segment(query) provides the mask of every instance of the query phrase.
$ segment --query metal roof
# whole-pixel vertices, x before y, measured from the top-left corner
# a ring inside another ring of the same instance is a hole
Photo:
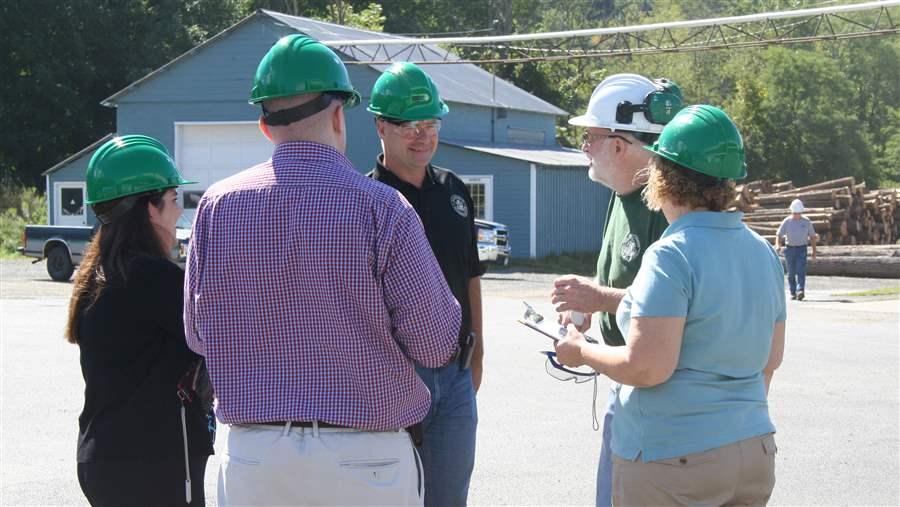
[[[525,161],[547,166],[563,166],[588,167],[587,157],[580,151],[574,149],[550,146],[544,146],[505,144],[485,144],[440,140],[441,143],[497,156]]]
[[[103,143],[112,138],[116,134],[110,133],[105,136],[56,164],[42,173],[41,175],[45,176],[60,169],[65,166],[99,147]]]
[[[427,65],[426,70],[438,86],[442,97],[445,101],[534,112],[559,116],[569,115],[565,111],[472,64]],[[296,30],[324,42],[360,38],[394,40],[404,40],[401,36],[363,30],[297,16],[292,16],[267,10],[259,10],[264,14]],[[384,60],[403,61],[412,59],[430,61],[455,60],[456,56],[435,45],[427,45],[416,48],[415,52],[401,50],[375,55]],[[379,48],[350,46],[331,48],[345,56],[347,60],[369,60]],[[387,65],[370,64],[369,66],[382,73]]]

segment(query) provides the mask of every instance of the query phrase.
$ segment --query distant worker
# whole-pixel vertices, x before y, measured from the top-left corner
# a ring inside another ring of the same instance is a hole
[[[420,422],[428,412],[432,396],[415,372],[414,363],[434,368],[447,363],[458,350],[459,306],[445,282],[414,209],[397,192],[360,174],[345,156],[346,124],[344,109],[356,105],[361,97],[351,84],[345,66],[331,49],[306,36],[290,35],[279,40],[259,62],[249,101],[262,106],[259,129],[276,146],[270,160],[212,185],[199,201],[188,255],[184,310],[188,345],[207,358],[212,382],[217,391],[217,417],[230,426],[226,453],[219,473],[219,505],[421,505],[424,497],[421,466],[406,428]]]
[[[573,275],[566,275],[555,280],[552,301],[562,313],[562,324],[572,322],[571,311],[587,314],[587,320],[579,329],[584,332],[590,325],[590,313],[599,313],[599,328],[606,345],[623,346],[625,341],[616,321],[617,307],[641,266],[646,249],[660,237],[668,225],[666,218],[659,210],[650,210],[641,197],[645,184],[637,179],[637,174],[648,166],[653,154],[642,148],[655,142],[663,128],[682,107],[681,91],[675,83],[666,79],[651,80],[636,74],[617,74],[606,78],[594,89],[585,114],[569,120],[569,124],[586,128],[581,148],[589,160],[588,178],[611,189],[613,193],[606,215],[598,259],[596,280]],[[618,383],[612,383],[603,420],[601,451],[597,477],[597,507],[611,505],[612,477],[612,427]]]
[[[792,300],[803,300],[805,296],[805,288],[807,264],[807,246],[812,245],[812,258],[816,260],[816,245],[817,235],[811,221],[802,215],[805,209],[801,200],[796,199],[791,202],[789,210],[792,214],[784,219],[776,232],[775,247],[780,255],[783,251],[787,268],[788,285]],[[781,238],[785,239],[783,248]]]
[[[375,115],[375,125],[383,150],[369,176],[398,190],[412,205],[421,218],[430,245],[452,292],[461,305],[462,323],[458,332],[462,351],[474,346],[470,369],[458,360],[437,368],[417,364],[417,372],[432,393],[432,405],[422,425],[424,433],[420,450],[424,466],[426,506],[465,506],[475,457],[477,414],[475,394],[481,384],[483,351],[481,290],[480,279],[485,270],[479,261],[473,202],[465,184],[451,171],[433,166],[431,161],[437,150],[442,119],[449,111],[432,79],[419,67],[410,63],[395,63],[384,72],[374,85],[368,110]]]

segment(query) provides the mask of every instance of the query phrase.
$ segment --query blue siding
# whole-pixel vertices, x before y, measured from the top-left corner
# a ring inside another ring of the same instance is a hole
[[[508,110],[506,118],[495,120],[496,138],[496,143],[515,143],[516,141],[510,139],[508,133],[510,128],[515,128],[544,133],[544,145],[549,146],[557,146],[555,135],[555,117],[551,115],[540,114],[516,110]]]
[[[543,141],[537,144],[549,146],[556,146],[555,133],[555,116],[508,109],[506,118],[496,118],[496,112],[490,108],[458,103],[449,103],[450,112],[445,118],[441,133],[442,138],[449,140],[485,143],[493,142],[498,144],[515,143],[508,135],[510,127],[543,134]],[[494,115],[494,135],[491,137],[492,119]]]
[[[493,220],[508,226],[513,257],[528,257],[530,244],[529,209],[530,164],[528,162],[491,155],[448,145],[441,145],[433,161],[434,164],[451,170],[460,175],[493,175]]]
[[[49,186],[46,190],[48,201],[49,212],[48,223],[51,225],[56,225],[56,215],[59,205],[56,201],[56,196],[54,190],[54,184],[60,182],[84,182],[86,177],[86,172],[88,164],[95,150],[84,154],[80,157],[70,162],[52,173],[48,175]],[[90,207],[86,205],[86,225],[93,226],[96,222],[96,218]]]
[[[175,153],[175,122],[216,122],[257,121],[260,109],[246,103],[258,61],[279,37],[296,32],[289,27],[277,24],[267,17],[256,17],[210,44],[185,57],[117,98],[117,133],[122,134],[140,133],[158,138]],[[551,168],[538,166],[537,251],[538,256],[565,251],[597,250],[608,191],[586,179],[584,168]],[[491,175],[493,179],[493,219],[508,226],[514,257],[527,257],[530,253],[530,163],[441,144],[433,162],[463,175]],[[493,108],[451,102],[441,135],[443,139],[459,141],[509,143],[510,128],[543,134],[539,143],[555,147],[555,119],[553,115],[507,109],[505,118],[497,118]],[[371,89],[380,73],[366,65],[347,65],[351,80],[364,97],[361,106],[347,111],[348,133],[348,157],[361,172],[369,171],[381,150],[370,113],[365,110]],[[56,181],[82,181],[90,153],[50,174],[50,202],[53,207],[52,183]],[[93,215],[88,216],[89,223],[95,223]],[[597,234],[582,234],[587,229]]]
[[[540,166],[537,175],[537,256],[575,252],[599,252],[605,216],[611,193],[608,188],[589,180],[584,167],[556,167]]]

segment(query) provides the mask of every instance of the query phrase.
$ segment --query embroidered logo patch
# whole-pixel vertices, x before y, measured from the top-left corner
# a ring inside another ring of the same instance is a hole
[[[465,219],[468,216],[469,212],[468,206],[463,197],[459,195],[455,194],[451,196],[450,201],[451,206],[455,212]]]
[[[640,252],[640,241],[636,234],[630,233],[622,243],[620,254],[622,259],[626,262],[630,262],[637,258]]]

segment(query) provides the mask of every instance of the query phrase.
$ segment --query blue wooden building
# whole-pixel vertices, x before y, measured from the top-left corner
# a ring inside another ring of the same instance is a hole
[[[598,250],[609,190],[587,180],[585,156],[578,151],[560,147],[555,140],[555,121],[569,113],[471,64],[425,65],[451,110],[440,133],[440,144],[433,163],[451,169],[469,185],[476,203],[478,217],[507,224],[514,257],[540,257],[554,253]],[[143,134],[153,136],[168,146],[185,178],[199,183],[181,188],[187,218],[191,218],[198,198],[211,183],[270,158],[272,144],[257,130],[258,108],[246,103],[258,61],[280,37],[299,32],[323,41],[397,37],[389,34],[375,33],[300,17],[260,10],[103,101],[104,106],[116,108],[117,134]],[[83,206],[85,170],[91,155],[106,137],[45,171],[51,224],[93,224],[95,220],[87,206]],[[386,65],[351,63],[347,65],[352,83],[363,96],[363,104],[348,111],[348,157],[361,172],[370,170],[380,149],[371,114],[364,109],[372,86]],[[415,55],[416,59],[446,60],[446,52],[436,46]],[[338,49],[338,54],[349,63],[369,47],[351,47]],[[391,60],[402,61],[411,56],[399,54]]]

